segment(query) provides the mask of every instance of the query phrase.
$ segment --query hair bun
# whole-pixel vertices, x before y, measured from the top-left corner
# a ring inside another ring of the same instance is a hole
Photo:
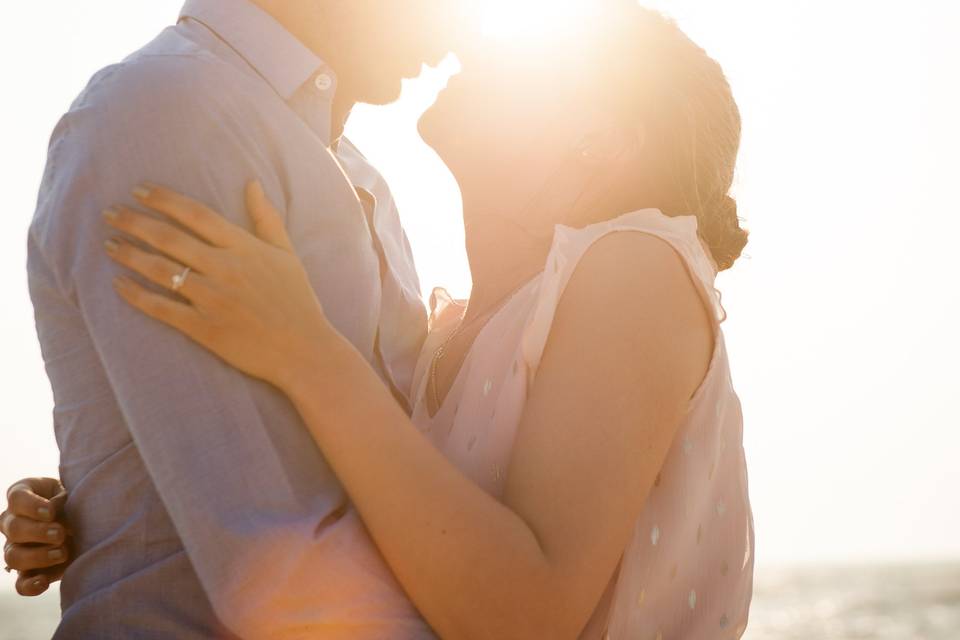
[[[715,260],[720,271],[731,268],[736,260],[740,257],[749,240],[749,232],[740,227],[740,220],[738,216],[738,204],[734,198],[728,195],[723,195],[720,199],[713,213],[710,218],[714,223],[708,231],[706,239]]]

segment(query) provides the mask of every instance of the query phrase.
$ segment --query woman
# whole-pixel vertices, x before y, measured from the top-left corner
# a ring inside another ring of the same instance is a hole
[[[463,71],[421,120],[421,134],[454,172],[462,192],[474,293],[466,307],[439,292],[416,378],[413,419],[403,412],[369,366],[325,318],[276,213],[255,182],[246,191],[255,237],[181,194],[148,185],[134,190],[138,201],[193,233],[146,223],[147,217],[123,206],[107,212],[104,220],[119,233],[105,248],[111,258],[178,296],[163,295],[126,277],[116,281],[117,292],[132,305],[184,333],[241,370],[275,385],[289,396],[353,500],[346,517],[361,517],[390,569],[431,626],[443,638],[738,638],[745,629],[752,587],[753,529],[747,491],[739,401],[732,387],[721,325],[725,316],[713,284],[717,271],[731,267],[747,242],[729,195],[740,138],[739,112],[719,65],[662,16],[624,2],[621,9],[590,18],[574,40],[539,51],[462,54]],[[130,236],[156,249],[149,254],[127,240]]]

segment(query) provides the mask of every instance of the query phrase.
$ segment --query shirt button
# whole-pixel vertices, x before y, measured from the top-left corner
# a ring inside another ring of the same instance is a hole
[[[315,79],[315,85],[318,90],[323,91],[328,91],[332,87],[333,83],[331,76],[325,73],[320,73]]]

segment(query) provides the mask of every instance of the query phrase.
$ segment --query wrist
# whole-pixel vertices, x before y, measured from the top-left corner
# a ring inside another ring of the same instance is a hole
[[[350,346],[340,334],[331,327],[326,331],[319,332],[315,335],[292,346],[288,352],[289,357],[284,358],[275,381],[276,386],[296,403],[302,398],[316,395],[323,388],[335,377],[338,370],[342,370],[342,364],[346,348]]]

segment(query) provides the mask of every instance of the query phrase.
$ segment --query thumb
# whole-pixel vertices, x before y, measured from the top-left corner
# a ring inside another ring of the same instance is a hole
[[[49,478],[30,478],[19,481],[7,490],[8,509],[11,514],[43,522],[52,522],[56,519],[66,499],[66,493],[58,480]]]
[[[246,206],[253,223],[254,230],[258,238],[276,247],[293,252],[293,247],[286,230],[284,222],[280,214],[267,198],[262,186],[258,180],[254,180],[247,183],[245,192]]]

